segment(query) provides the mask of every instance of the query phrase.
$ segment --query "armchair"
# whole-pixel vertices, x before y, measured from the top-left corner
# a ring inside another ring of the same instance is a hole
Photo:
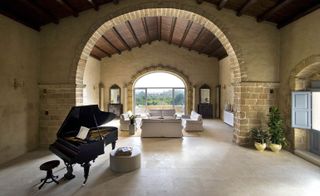
[[[132,116],[133,115],[131,111],[129,111],[120,115],[120,130],[129,130],[130,120],[130,116]]]
[[[203,125],[202,116],[196,112],[194,111],[192,111],[190,116],[188,115],[182,115],[182,125],[184,130],[187,131],[203,131]]]

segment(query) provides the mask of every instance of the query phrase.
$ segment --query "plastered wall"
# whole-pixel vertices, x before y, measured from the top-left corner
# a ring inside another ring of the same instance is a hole
[[[99,104],[99,93],[100,73],[100,61],[94,58],[90,57],[89,58],[87,62],[87,66],[85,68],[83,82],[85,86],[83,89],[83,104],[86,105],[95,104]]]
[[[14,158],[28,151],[37,147],[39,142],[38,121],[38,112],[39,96],[37,83],[39,74],[39,33],[12,20],[0,15],[0,35],[1,39],[0,44],[0,86],[0,98],[1,96],[0,108],[0,164],[6,161]]]
[[[320,19],[320,10],[317,10],[306,16],[288,25],[280,30],[281,34],[281,59],[280,80],[281,84],[280,89],[280,96],[284,99],[279,99],[280,107],[287,126],[287,131],[290,138],[292,142],[290,147],[294,147],[293,140],[293,130],[289,127],[291,127],[291,87],[293,87],[290,83],[290,75],[293,71],[298,65],[306,64],[306,67],[308,62],[304,62],[301,64],[301,61],[310,57],[314,55],[320,55]]]
[[[218,76],[219,72],[218,67],[218,60],[212,57],[210,58],[205,55],[200,55],[195,52],[191,52],[184,48],[180,48],[174,45],[170,45],[166,42],[162,41],[160,42],[156,41],[149,45],[144,45],[140,48],[136,48],[129,52],[124,52],[120,55],[115,55],[110,58],[104,58],[101,63],[101,81],[105,88],[105,103],[107,106],[109,99],[109,89],[111,85],[116,84],[121,87],[122,97],[122,103],[124,103],[124,87],[130,82],[132,77],[139,71],[146,67],[159,64],[171,66],[176,68],[188,76],[192,86],[196,86],[196,104],[198,103],[199,95],[199,87],[206,82],[212,89],[212,97],[211,99],[215,101],[215,86],[218,85]]]

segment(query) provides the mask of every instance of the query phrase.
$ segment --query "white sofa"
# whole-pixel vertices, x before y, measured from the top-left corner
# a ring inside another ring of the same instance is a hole
[[[179,119],[142,119],[141,132],[141,137],[181,137],[183,136],[182,131],[181,120]]]
[[[148,117],[148,118],[153,119],[163,118],[168,119],[168,118],[173,119],[175,118],[175,110],[173,109],[159,109],[155,110],[149,110]]]
[[[190,116],[186,115],[183,115],[182,118],[182,126],[185,131],[203,131],[203,125],[202,116],[196,112],[194,111],[192,111]]]

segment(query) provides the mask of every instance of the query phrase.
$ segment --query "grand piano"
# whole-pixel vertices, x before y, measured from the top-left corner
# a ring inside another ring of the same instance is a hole
[[[89,105],[85,106],[73,106],[57,133],[57,139],[54,143],[50,145],[49,149],[63,160],[67,169],[67,173],[63,176],[67,179],[71,179],[75,177],[72,173],[73,171],[73,165],[77,163],[83,167],[84,171],[84,180],[83,184],[85,184],[89,175],[90,166],[91,166],[90,162],[95,160],[99,155],[104,154],[104,149],[105,145],[112,144],[112,149],[114,149],[118,138],[118,130],[116,127],[104,126],[100,126],[108,122],[109,122],[115,118],[115,114],[108,112],[101,112],[97,105]],[[77,136],[81,127],[89,128],[88,133],[84,139],[79,139]]]

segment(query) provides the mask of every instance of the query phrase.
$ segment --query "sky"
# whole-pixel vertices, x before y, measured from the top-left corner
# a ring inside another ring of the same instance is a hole
[[[175,75],[163,72],[159,72],[155,73],[152,73],[144,76],[139,79],[138,80],[135,85],[135,88],[139,88],[144,87],[142,88],[149,87],[182,87],[184,88],[185,86],[182,80],[176,76]]]

